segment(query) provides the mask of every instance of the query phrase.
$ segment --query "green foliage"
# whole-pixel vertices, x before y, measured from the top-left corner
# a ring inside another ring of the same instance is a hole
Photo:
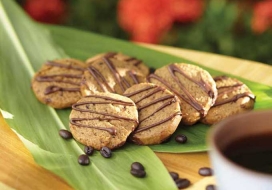
[[[271,52],[272,46],[272,35],[271,31],[268,31],[263,34],[257,35],[252,32],[250,24],[251,12],[247,12],[243,11],[243,15],[239,9],[236,3],[227,3],[226,1],[210,0],[206,6],[206,10],[202,18],[197,23],[193,23],[189,25],[176,25],[173,29],[177,32],[176,38],[168,42],[166,37],[165,44],[185,48],[198,50],[238,57],[240,58],[254,60],[270,64],[272,64],[272,56]]]
[[[272,30],[270,30],[258,35],[253,33],[250,24],[252,16],[252,7],[249,9],[240,5],[242,1],[236,0],[204,0],[206,4],[203,16],[196,22],[188,24],[175,23],[171,29],[162,37],[161,44],[185,48],[222,54],[252,60],[258,61],[269,64],[272,64],[272,55],[271,51],[272,47]],[[68,7],[67,18],[63,25],[86,30],[117,38],[129,40],[129,34],[122,30],[118,24],[117,17],[117,8],[118,0],[65,0]],[[22,4],[26,0],[16,0]],[[251,0],[247,3],[258,1]]]
[[[120,28],[118,24],[116,15],[117,5],[118,0],[113,0],[109,1],[105,0],[67,0],[68,10],[68,17],[66,21],[65,25],[77,28],[91,31],[102,34],[119,38],[128,39],[128,35]]]

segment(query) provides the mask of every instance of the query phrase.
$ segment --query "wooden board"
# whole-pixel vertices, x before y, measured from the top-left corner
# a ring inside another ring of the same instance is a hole
[[[36,164],[33,159],[30,153],[19,139],[6,123],[0,115],[0,132],[1,136],[0,141],[0,189],[37,189],[41,190],[46,189],[56,189],[67,190],[72,189],[67,183],[57,176]],[[163,46],[141,44],[144,46],[188,59],[209,67],[237,75],[253,81],[260,82],[267,85],[272,86],[272,67],[270,66],[255,62],[217,55],[213,54],[182,49]],[[209,158],[207,153],[172,154],[166,153],[156,153],[169,171],[174,171],[179,173],[180,177],[187,178],[193,183],[188,189],[193,190],[205,189],[206,185],[215,183],[214,177],[203,177],[198,174],[198,168],[205,166],[210,166]]]

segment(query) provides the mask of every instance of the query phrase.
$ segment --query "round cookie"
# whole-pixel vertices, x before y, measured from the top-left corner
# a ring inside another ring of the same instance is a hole
[[[183,114],[181,122],[185,125],[192,125],[198,121],[201,118],[205,116],[210,108],[214,103],[217,96],[217,91],[215,82],[209,73],[201,68],[197,66],[189,64],[181,63],[175,63],[167,65],[156,70],[154,74],[150,74],[147,80],[152,83],[162,86],[166,88],[175,94],[179,98],[181,107],[182,114]]]
[[[238,80],[233,78],[231,78],[224,76],[220,76],[213,79],[217,82],[216,83],[218,91],[218,96],[215,103],[211,108],[206,116],[202,119],[201,120],[202,123],[209,124],[213,124],[218,122],[225,118],[226,118],[232,115],[248,111],[253,109],[254,107],[255,97],[253,93],[251,91],[245,84]]]
[[[121,53],[111,52],[107,52],[109,53],[105,53],[99,54],[95,56],[90,58],[86,61],[88,65],[89,64],[90,64],[96,60],[105,56],[121,61],[125,61],[127,63],[126,66],[128,67],[133,66],[131,67],[136,67],[140,73],[144,76],[147,76],[149,73],[149,67],[146,66],[143,62],[143,61],[138,59],[134,57],[131,57],[127,55]]]
[[[127,67],[127,63],[124,61],[120,61],[111,57],[110,55],[95,60],[88,68],[84,73],[82,79],[81,88],[81,92],[83,96],[89,95],[98,92],[108,92],[120,94],[123,94],[126,89],[135,84],[140,83],[146,81],[146,77],[137,72],[137,68],[133,66]]]
[[[176,129],[181,120],[182,116],[178,99],[175,95],[168,90],[164,88],[151,83],[140,83],[132,86],[125,91],[124,95],[132,99],[135,103],[137,107],[139,115],[139,124],[135,131],[131,134],[130,138],[134,143],[142,145],[147,145],[158,144],[162,142],[175,132]]]
[[[32,88],[37,99],[41,102],[55,108],[60,108],[58,109],[64,108],[71,107],[72,104],[79,100],[81,96],[80,89],[81,78],[86,67],[85,63],[78,60],[72,59],[58,59],[60,60],[47,61],[35,75],[32,79]]]
[[[127,138],[130,134],[135,128],[138,124],[138,114],[136,106],[132,100],[126,97],[117,94],[109,93],[97,93],[82,98],[75,104],[72,106],[72,110],[70,114],[70,122],[69,126],[74,138],[79,142],[87,146],[91,146],[98,150],[105,146],[111,149],[117,148],[121,146],[125,143]]]

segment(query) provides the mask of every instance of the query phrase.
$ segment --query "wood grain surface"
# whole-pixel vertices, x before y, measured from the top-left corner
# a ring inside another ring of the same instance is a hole
[[[0,141],[0,189],[3,190],[17,189],[36,190],[50,189],[67,190],[72,189],[66,182],[54,174],[41,167],[35,163],[30,153],[16,135],[5,122],[2,116],[0,116],[0,132],[1,136]],[[272,67],[270,66],[255,62],[207,53],[163,46],[141,44],[141,45],[164,52],[185,58],[214,69],[234,74],[250,80],[272,86]],[[188,178],[193,184],[187,189],[194,190],[204,190],[207,184],[215,184],[215,180],[214,177],[203,177],[198,174],[198,168],[205,166],[210,166],[208,154],[206,152],[202,153],[175,154],[163,153],[156,153],[169,171],[174,171],[179,173],[180,177]]]

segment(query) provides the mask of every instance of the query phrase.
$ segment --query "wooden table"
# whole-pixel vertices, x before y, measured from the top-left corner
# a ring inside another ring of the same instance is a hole
[[[1,136],[0,141],[0,189],[5,189],[9,190],[16,189],[40,189],[52,189],[65,190],[72,189],[66,182],[54,174],[36,164],[30,153],[19,139],[13,132],[5,122],[3,118],[0,115],[0,132]],[[178,56],[191,60],[214,69],[231,73],[253,81],[260,82],[267,85],[272,86],[272,67],[267,65],[262,64],[255,62],[207,53],[162,46],[158,46],[142,44],[144,46]],[[210,166],[209,158],[207,153],[174,154],[164,153],[156,153],[169,171],[177,171],[181,177],[187,178],[193,183],[188,189],[193,189],[198,190],[205,189],[206,185],[215,183],[214,177],[203,177],[198,174],[198,168],[205,166]]]

